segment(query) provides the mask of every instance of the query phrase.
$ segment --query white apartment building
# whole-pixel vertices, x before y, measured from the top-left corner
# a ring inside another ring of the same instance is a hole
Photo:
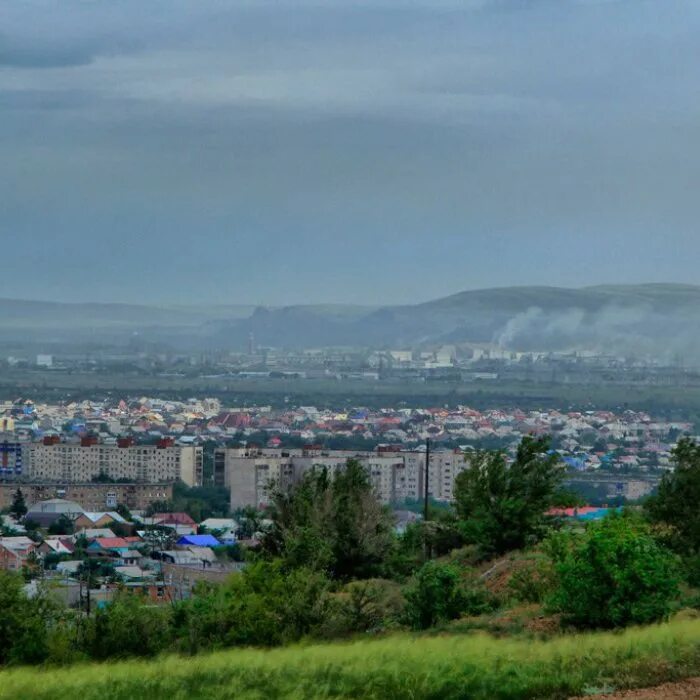
[[[88,441],[78,444],[47,441],[39,443],[30,443],[23,445],[23,476],[32,481],[59,483],[72,483],[89,482],[96,477],[104,475],[114,480],[128,480],[132,482],[161,483],[181,480],[190,487],[202,484],[203,452],[200,446],[179,446],[163,440],[157,445],[137,445],[125,440],[115,444],[105,444]]]
[[[359,452],[347,450],[285,449],[244,447],[217,449],[214,454],[214,483],[230,488],[232,510],[247,505],[259,506],[268,503],[270,486],[275,483],[288,488],[300,479],[305,472],[313,468],[326,469],[332,475],[343,469],[349,459],[356,459],[366,467],[379,499],[384,503],[401,503],[409,499],[422,499],[424,495],[425,453],[382,448],[372,452]],[[468,464],[462,451],[431,451],[429,474],[429,495],[437,500],[450,501],[453,497],[454,479]]]

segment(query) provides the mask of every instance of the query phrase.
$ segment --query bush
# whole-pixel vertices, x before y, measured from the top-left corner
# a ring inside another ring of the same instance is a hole
[[[615,515],[589,525],[584,534],[560,533],[549,540],[549,548],[555,561],[559,584],[550,601],[563,614],[564,620],[579,627],[597,627],[608,628],[655,622],[668,616],[673,602],[678,594],[678,570],[676,558],[654,540],[645,524],[638,519],[627,515]]]
[[[200,650],[244,645],[273,646],[299,640],[317,630],[323,622],[327,603],[328,580],[322,573],[306,569],[297,569],[287,573],[279,561],[271,562],[260,561],[250,565],[242,572],[234,575],[222,586],[204,586],[189,600],[177,605],[174,619],[175,633],[181,650],[194,653]]]
[[[527,562],[514,571],[508,584],[508,588],[515,599],[525,603],[542,603],[555,589],[557,580],[555,568],[551,560],[544,557]]]
[[[381,579],[362,580],[346,584],[338,593],[330,594],[328,607],[325,613],[325,619],[320,630],[320,636],[327,638],[336,638],[358,633],[375,632],[389,628],[397,624],[403,612],[405,602],[399,585],[394,582]]]
[[[46,660],[50,654],[48,643],[48,629],[58,621],[58,607],[42,592],[32,598],[28,598],[23,590],[23,578],[17,574],[0,570],[0,664],[12,663],[21,664],[29,664],[40,663]]]
[[[436,561],[432,561],[425,564],[418,572],[405,591],[406,603],[404,618],[407,623],[415,629],[427,629],[439,623],[455,619],[464,613],[480,614],[493,608],[488,593],[481,587],[467,584],[462,580],[459,568],[451,564],[443,564]]]
[[[144,598],[134,593],[124,591],[119,593],[112,602],[97,610],[94,616],[87,620],[83,644],[85,649],[93,659],[106,659],[116,657],[145,656],[154,656],[168,648],[170,644],[170,609],[147,604]]]

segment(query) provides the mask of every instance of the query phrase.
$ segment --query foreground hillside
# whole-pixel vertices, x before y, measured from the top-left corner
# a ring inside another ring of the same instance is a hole
[[[700,674],[700,621],[691,620],[627,631],[619,634],[601,633],[562,637],[551,641],[501,640],[479,635],[430,637],[400,636],[342,644],[303,646],[270,651],[239,650],[186,659],[171,657],[151,662],[129,662],[84,666],[38,672],[34,669],[15,669],[0,674],[0,698],[33,698],[37,700],[131,700],[138,697],[152,700],[298,697],[303,698],[563,698],[616,689],[648,686]]]

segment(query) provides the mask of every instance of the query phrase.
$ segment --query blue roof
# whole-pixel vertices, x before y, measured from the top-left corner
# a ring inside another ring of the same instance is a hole
[[[203,535],[185,535],[179,538],[176,544],[179,545],[185,545],[209,547],[213,547],[220,546],[221,543],[213,536],[209,534]]]

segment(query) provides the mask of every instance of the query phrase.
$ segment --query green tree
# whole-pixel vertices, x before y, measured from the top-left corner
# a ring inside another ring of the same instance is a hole
[[[48,533],[51,535],[71,535],[74,531],[74,523],[69,517],[63,514],[48,526]]]
[[[327,570],[333,577],[348,580],[352,578],[371,578],[379,573],[393,545],[393,526],[391,512],[379,503],[366,471],[357,460],[348,460],[346,467],[331,480],[326,470],[312,470],[291,490],[279,488],[273,491],[271,513],[272,527],[266,535],[264,544],[268,552],[281,556],[289,567],[307,566],[311,568]]]
[[[11,663],[31,664],[44,662],[49,654],[48,641],[48,630],[58,619],[58,607],[40,591],[38,595],[30,599],[25,594],[23,588],[24,582],[21,576],[10,572],[0,571],[0,665]]]
[[[12,503],[8,512],[17,520],[22,519],[26,514],[28,510],[26,504],[24,496],[20,488],[19,488],[14,492]]]
[[[570,531],[553,534],[548,543],[548,549],[555,563],[558,586],[551,599],[552,605],[563,613],[565,620],[579,627],[609,628],[635,624],[646,624],[660,620],[667,616],[678,593],[678,571],[676,558],[653,538],[646,524],[636,517],[625,514],[611,516],[589,525],[583,534]]]
[[[116,508],[116,511],[121,517],[130,522],[132,521],[132,515],[128,507],[123,503],[119,503]]]
[[[92,658],[99,660],[117,657],[142,656],[153,656],[167,649],[171,641],[170,626],[170,608],[148,605],[144,598],[134,593],[124,591],[119,593],[113,601],[104,607],[98,609],[93,617],[89,619],[84,639],[85,648]]]
[[[544,535],[546,523],[545,512],[552,504],[565,471],[557,455],[548,453],[550,439],[525,437],[518,447],[515,459],[509,464],[504,452],[478,452],[470,459],[470,466],[458,475],[455,481],[455,506],[467,541],[477,544],[487,553],[500,553],[521,548]]]
[[[407,622],[415,629],[427,629],[434,626],[440,622],[448,621],[459,617],[467,607],[467,600],[461,585],[460,572],[456,566],[435,561],[429,561],[417,573],[414,579],[404,592],[406,600],[405,617]]]
[[[645,510],[652,521],[669,525],[673,530],[667,540],[669,545],[684,554],[691,555],[700,554],[700,510],[697,505],[700,501],[700,446],[693,439],[685,438],[678,443],[673,453],[675,467],[673,471],[665,475],[659,485],[656,495],[650,497],[645,503]]]
[[[174,616],[175,636],[182,651],[193,653],[202,650],[241,645],[272,646],[295,641],[314,632],[324,620],[329,582],[323,573],[302,568],[291,571],[286,570],[280,561],[260,561],[250,565],[242,572],[234,575],[222,586],[203,585],[197,588],[193,597],[176,605]]]

